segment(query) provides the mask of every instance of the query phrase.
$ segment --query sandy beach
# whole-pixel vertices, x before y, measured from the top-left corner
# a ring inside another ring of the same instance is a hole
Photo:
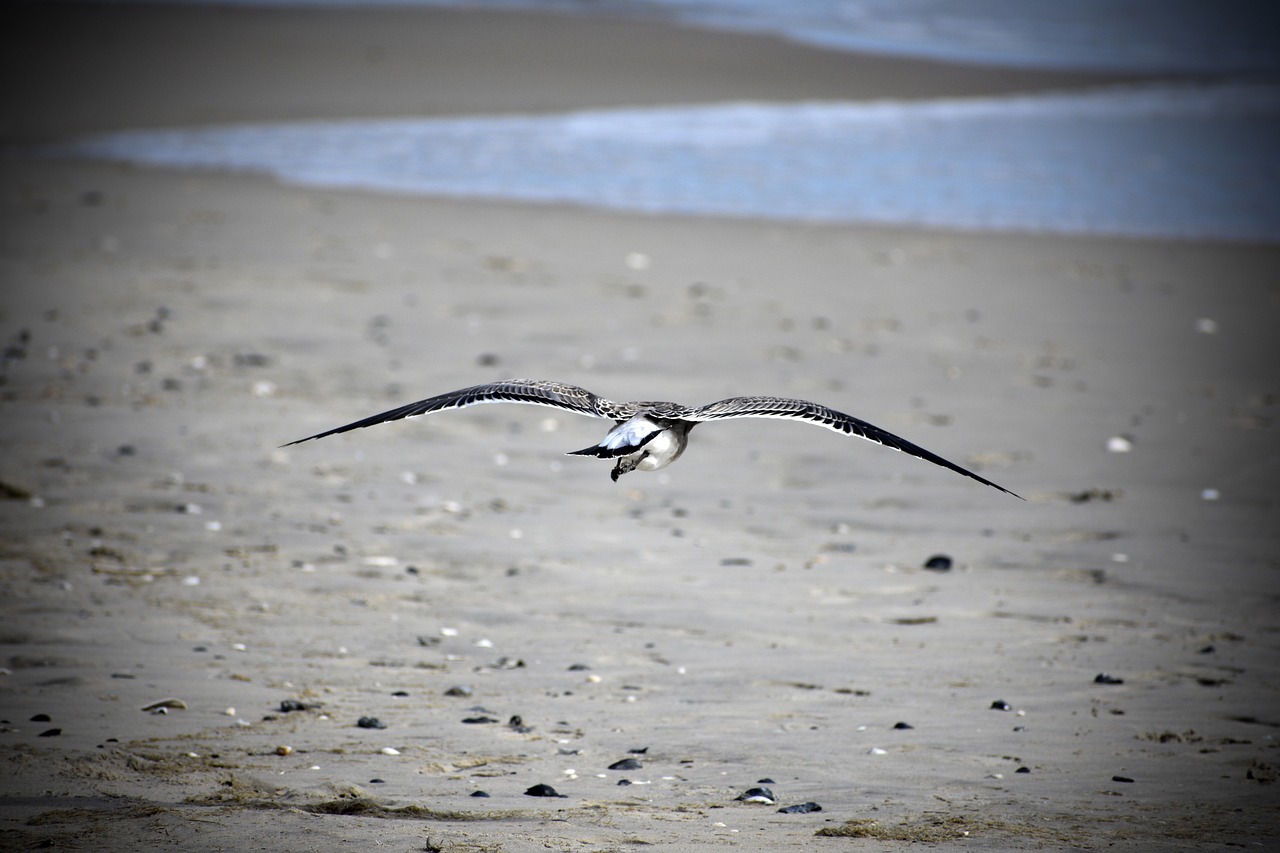
[[[314,191],[248,175],[200,174],[41,158],[11,146],[97,130],[234,120],[480,113],[725,99],[912,98],[1092,85],[1097,79],[838,55],[769,39],[564,16],[406,10],[366,13],[67,7],[6,28],[6,60],[45,84],[8,93],[4,122],[0,409],[0,838],[5,849],[526,851],[585,849],[896,850],[918,840],[963,850],[1260,850],[1280,840],[1280,630],[1276,519],[1280,249],[1263,246],[970,233],[643,216],[561,207]],[[562,379],[609,397],[702,403],[744,393],[809,397],[898,433],[1026,497],[1020,501],[917,459],[808,426],[761,420],[701,426],[676,465],[610,482],[607,463],[562,455],[600,440],[606,423],[532,406],[482,406],[281,448],[281,444],[421,397],[509,376]],[[774,803],[737,799],[763,786]]]

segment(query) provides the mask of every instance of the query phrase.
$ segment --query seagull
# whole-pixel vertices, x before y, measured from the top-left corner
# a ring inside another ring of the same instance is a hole
[[[1022,497],[903,438],[857,418],[807,400],[768,396],[733,397],[695,408],[664,401],[614,402],[571,384],[544,380],[512,379],[455,390],[393,409],[283,445],[288,446],[378,424],[439,411],[489,403],[513,403],[538,405],[614,421],[615,425],[598,444],[566,454],[616,460],[610,476],[615,483],[621,475],[634,471],[654,471],[670,465],[685,451],[691,429],[699,423],[734,418],[780,418],[815,424],[844,434],[857,436],[933,463],[1018,498]]]

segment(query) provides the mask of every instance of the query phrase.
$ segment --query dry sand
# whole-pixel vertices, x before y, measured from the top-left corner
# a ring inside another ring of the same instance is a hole
[[[727,222],[299,190],[254,177],[181,174],[11,156],[4,160],[0,548],[0,845],[8,849],[496,850],[690,848],[886,850],[923,838],[966,850],[1259,848],[1280,839],[1276,514],[1279,302],[1275,248]],[[745,392],[812,397],[898,432],[1027,496],[1025,503],[901,454],[811,428],[762,420],[701,427],[676,466],[610,483],[607,464],[559,455],[599,439],[602,423],[533,407],[481,407],[278,450],[276,445],[421,396],[509,375],[560,378],[612,397],[703,402]],[[527,57],[487,57],[535,86],[556,80],[581,27],[610,29],[619,53],[649,25],[545,19]],[[152,96],[119,107],[122,125],[196,119],[201,100]],[[10,140],[107,126],[99,119],[50,111],[10,130]],[[288,85],[259,87],[247,71],[239,91],[276,96],[217,117],[288,117]],[[711,69],[678,91],[717,98],[734,75]],[[149,31],[156,74],[191,72]],[[694,34],[725,57],[767,40]],[[408,12],[380,19],[388,44],[404,43]],[[646,99],[606,83],[582,104]],[[195,11],[147,10],[178,36]],[[777,806],[734,801],[767,777]],[[312,57],[325,43],[299,38],[280,59]],[[491,32],[485,16],[455,18],[466,36]],[[217,16],[231,30],[262,20],[240,11]],[[921,568],[938,552],[956,561],[946,574]],[[167,697],[186,705],[160,715],[141,708]],[[330,73],[360,78],[359,52]],[[780,815],[777,808],[812,801],[823,811]],[[563,799],[526,797],[535,784],[552,785]],[[804,65],[783,88],[805,98]],[[650,102],[680,99],[651,79]],[[1131,453],[1106,451],[1117,435],[1132,439]],[[940,94],[949,79],[917,66]]]

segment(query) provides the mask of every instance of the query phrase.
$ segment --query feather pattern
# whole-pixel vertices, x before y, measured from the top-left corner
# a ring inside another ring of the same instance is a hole
[[[283,445],[291,445],[378,424],[438,411],[490,403],[513,403],[546,406],[587,416],[613,420],[616,425],[599,444],[570,454],[619,459],[612,478],[633,470],[654,470],[671,463],[683,452],[689,431],[698,423],[735,418],[778,418],[810,423],[844,434],[854,435],[935,464],[1016,497],[1021,497],[989,480],[880,427],[831,408],[805,400],[768,396],[746,396],[729,398],[695,408],[667,401],[617,402],[603,398],[575,385],[545,380],[513,379],[456,390],[399,407]]]
[[[589,416],[618,420],[618,404],[600,398],[583,388],[553,381],[514,379],[474,386],[442,394],[379,413],[357,421],[286,444],[288,446],[361,428],[449,409],[457,409],[479,404],[496,403],[518,403],[547,406]]]
[[[797,420],[822,426],[837,432],[862,438],[936,464],[1016,497],[1020,496],[916,444],[868,422],[828,407],[805,400],[766,396],[748,396],[730,398],[696,408],[682,419],[697,422],[736,418],[773,418]]]

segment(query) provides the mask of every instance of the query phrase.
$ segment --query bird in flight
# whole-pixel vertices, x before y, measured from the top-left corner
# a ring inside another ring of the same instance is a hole
[[[635,470],[652,471],[668,466],[685,451],[690,430],[699,423],[732,418],[782,418],[819,425],[840,433],[857,436],[928,461],[1021,499],[1018,495],[915,444],[867,422],[819,404],[803,400],[768,396],[734,397],[697,407],[658,401],[614,402],[571,384],[542,380],[512,379],[452,391],[402,406],[283,445],[288,446],[361,428],[438,411],[488,403],[518,403],[544,406],[614,421],[615,425],[598,444],[566,454],[616,460],[610,475],[615,482],[622,475]]]

